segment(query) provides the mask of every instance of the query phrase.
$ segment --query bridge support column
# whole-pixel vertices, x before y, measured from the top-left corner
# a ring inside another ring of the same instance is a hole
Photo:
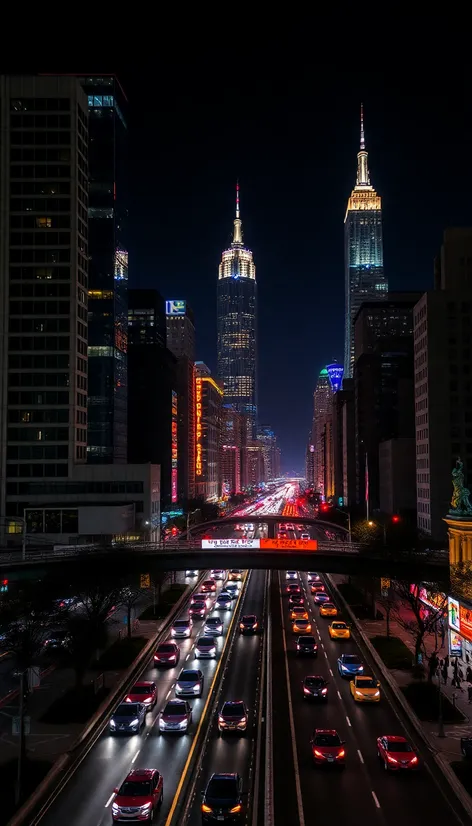
[[[267,522],[268,526],[268,538],[271,539],[275,539],[275,527],[276,523],[273,521]]]

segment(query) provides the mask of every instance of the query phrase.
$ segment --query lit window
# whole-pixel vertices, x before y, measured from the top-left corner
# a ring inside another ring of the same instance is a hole
[[[39,228],[51,228],[52,226],[52,218],[50,217],[37,217],[36,220],[36,226]]]

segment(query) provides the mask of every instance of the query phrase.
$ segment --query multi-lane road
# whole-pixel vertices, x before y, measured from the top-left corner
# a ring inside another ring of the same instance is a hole
[[[383,734],[405,734],[400,715],[386,687],[381,686],[382,700],[377,705],[357,705],[350,695],[349,682],[338,673],[337,660],[341,653],[357,653],[365,664],[365,674],[372,670],[366,653],[359,649],[356,640],[332,641],[328,633],[329,620],[321,617],[310,591],[306,572],[296,572],[318,644],[318,656],[314,659],[298,659],[289,613],[285,572],[247,571],[237,601],[224,617],[224,634],[219,640],[216,660],[194,660],[195,641],[203,634],[202,622],[194,623],[190,638],[179,642],[181,657],[178,667],[159,672],[151,662],[141,677],[158,682],[158,703],[151,713],[141,734],[118,738],[105,731],[40,822],[46,826],[67,822],[71,826],[101,826],[112,822],[113,791],[133,768],[157,768],[164,776],[164,802],[154,821],[165,826],[193,826],[201,822],[201,794],[212,772],[239,772],[245,794],[242,824],[264,823],[264,815],[254,815],[255,790],[260,802],[265,780],[269,779],[273,797],[274,826],[306,826],[314,822],[374,822],[380,826],[417,824],[419,817],[454,826],[468,822],[455,813],[427,755],[420,755],[421,770],[403,778],[385,772],[377,757],[376,738]],[[192,700],[193,721],[186,735],[159,735],[158,715],[173,692],[182,667],[200,667],[205,677],[203,697]],[[346,745],[346,771],[326,771],[313,767],[309,738],[315,728],[336,729]],[[242,735],[221,735],[218,730],[218,712],[225,700],[243,700],[248,710],[248,730]],[[281,522],[291,524],[297,517],[286,504],[293,505],[295,489],[285,486],[265,499],[262,506],[281,515]],[[322,706],[303,701],[301,681],[308,674],[319,674],[328,681],[328,701]],[[242,614],[257,614],[263,633],[248,637],[239,634],[239,619]],[[250,508],[241,509],[242,532],[251,535]],[[266,710],[264,684],[268,672],[273,703]],[[264,645],[270,625],[270,646]],[[270,742],[270,754],[264,753],[265,744]],[[208,614],[217,613],[211,605]]]

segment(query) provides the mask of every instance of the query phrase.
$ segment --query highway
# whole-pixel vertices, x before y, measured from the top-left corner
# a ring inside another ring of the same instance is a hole
[[[350,695],[349,680],[339,676],[337,660],[341,653],[357,653],[366,665],[365,674],[374,673],[353,639],[344,641],[331,640],[328,631],[330,619],[321,617],[311,595],[306,573],[299,572],[299,578],[318,646],[318,658],[297,658],[295,637],[292,633],[287,597],[282,596],[286,583],[283,573],[273,572],[271,581],[270,604],[273,626],[272,666],[273,670],[274,712],[277,708],[277,724],[274,729],[274,754],[275,826],[291,823],[303,825],[312,823],[315,811],[323,821],[334,819],[338,822],[361,822],[410,826],[417,825],[419,816],[426,822],[455,824],[460,823],[425,765],[421,765],[420,771],[402,777],[386,772],[377,757],[376,738],[383,734],[407,736],[381,685],[382,698],[379,704],[357,704]],[[344,771],[318,768],[313,765],[309,739],[315,728],[336,729],[346,744],[346,767]],[[323,705],[303,700],[301,680],[308,674],[322,675],[328,682],[328,701]]]

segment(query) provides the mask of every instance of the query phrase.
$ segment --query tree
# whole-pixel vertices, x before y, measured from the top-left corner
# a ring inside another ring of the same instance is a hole
[[[129,586],[125,586],[122,590],[120,596],[120,605],[126,608],[127,614],[127,635],[129,639],[132,634],[132,628],[131,624],[132,614],[134,608],[143,595],[143,589]]]
[[[76,676],[76,687],[82,686],[84,677],[94,655],[98,658],[99,651],[106,647],[108,639],[112,612],[120,603],[122,588],[108,588],[105,583],[98,583],[89,587],[82,587],[77,594],[77,601],[65,611],[63,622],[68,630],[69,638],[69,650]]]
[[[465,560],[450,566],[450,571],[451,587],[454,594],[463,598],[469,602],[472,598],[472,562],[468,560]]]
[[[415,665],[420,665],[424,646],[425,637],[432,633],[437,633],[439,625],[447,608],[447,596],[441,592],[441,587],[430,582],[427,587],[427,593],[428,599],[436,608],[427,608],[420,598],[421,590],[425,587],[421,584],[411,584],[405,581],[396,581],[393,586],[395,597],[391,612],[397,623],[414,639]]]

